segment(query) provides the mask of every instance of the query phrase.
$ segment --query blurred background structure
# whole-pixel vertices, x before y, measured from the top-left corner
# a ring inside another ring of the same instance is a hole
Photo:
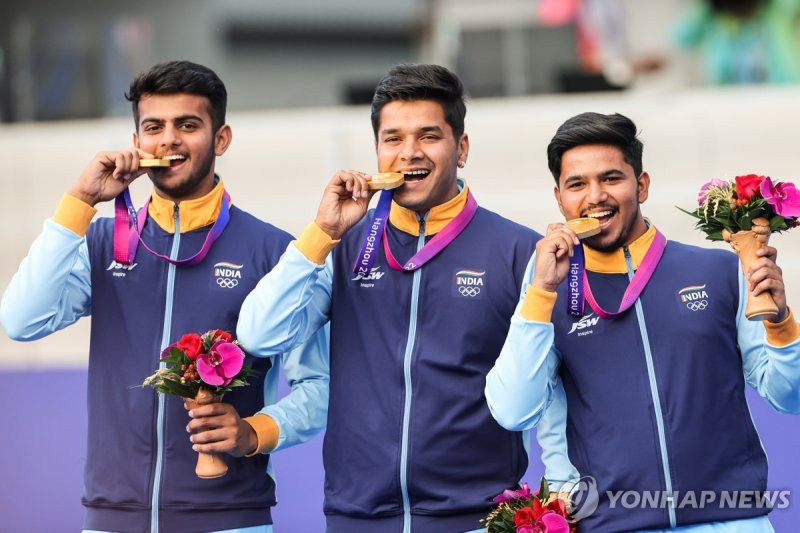
[[[231,110],[342,105],[368,102],[375,84],[389,65],[408,60],[442,63],[459,72],[474,97],[496,97],[622,87],[631,84],[632,63],[668,47],[668,32],[652,32],[653,22],[642,26],[637,19],[662,21],[681,4],[681,0],[669,0],[646,6],[624,0],[493,0],[398,0],[388,3],[372,3],[359,0],[297,0],[289,3],[275,0],[141,0],[135,4],[114,0],[98,4],[92,0],[77,0],[67,3],[52,0],[6,0],[0,8],[0,120],[6,122],[124,116],[128,108],[120,97],[132,76],[150,65],[168,58],[189,57],[214,66],[231,89]],[[591,77],[604,68],[609,79]]]
[[[376,169],[368,105],[375,84],[392,65],[405,61],[444,63],[462,77],[471,95],[465,124],[471,140],[469,165],[462,171],[480,204],[540,231],[561,217],[552,198],[553,181],[546,168],[545,146],[564,119],[584,111],[628,114],[642,130],[645,167],[652,177],[651,194],[642,211],[672,239],[712,247],[675,206],[691,207],[702,182],[754,172],[798,184],[797,144],[800,137],[800,86],[796,85],[798,46],[795,0],[659,0],[396,0],[388,3],[353,0],[175,0],[160,2],[5,0],[0,7],[0,157],[2,172],[0,289],[4,288],[62,195],[97,151],[128,147],[133,129],[130,106],[123,97],[132,76],[158,62],[185,58],[214,68],[228,86],[233,143],[217,167],[237,205],[297,235],[313,216],[324,184],[338,168]],[[85,389],[89,318],[35,343],[15,343],[0,334],[0,401],[9,412],[0,445],[0,470],[7,474],[0,493],[0,531],[55,533],[79,530],[84,512],[80,504],[85,443]],[[279,504],[274,515],[279,533],[323,531],[321,437],[305,445],[276,454]],[[769,489],[792,491],[790,507],[771,513],[778,533],[796,531],[800,520],[800,471],[795,450],[800,438],[799,418],[777,414],[752,394],[752,410],[770,460]],[[800,305],[800,230],[773,237],[787,284],[790,304]],[[729,14],[711,17],[721,3],[744,4],[745,20]],[[144,178],[132,186],[135,204],[141,205],[150,187]],[[534,449],[527,480],[536,484],[543,468]],[[779,45],[768,40],[778,35],[761,21],[781,22]],[[113,213],[110,203],[101,207],[101,216]]]

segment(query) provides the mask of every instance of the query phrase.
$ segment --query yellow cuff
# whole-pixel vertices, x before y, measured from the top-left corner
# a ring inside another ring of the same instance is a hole
[[[246,457],[251,457],[258,454],[270,452],[277,446],[279,438],[279,427],[272,417],[263,413],[259,413],[253,416],[242,419],[253,428],[257,436],[258,443],[256,449],[252,452],[246,455]]]
[[[296,241],[295,245],[302,254],[309,260],[319,265],[324,264],[327,257],[331,251],[341,240],[334,240],[326,233],[313,221],[306,228]]]
[[[97,212],[95,208],[73,196],[65,193],[62,198],[52,218],[54,222],[67,228],[79,235],[84,236],[93,218]]]
[[[557,297],[557,293],[543,290],[530,285],[525,295],[520,312],[521,317],[526,320],[542,322],[550,322],[553,310]]]
[[[792,343],[800,337],[800,324],[795,322],[791,309],[788,309],[787,317],[782,322],[774,323],[768,321],[764,321],[767,337],[767,342],[774,346],[785,346]]]

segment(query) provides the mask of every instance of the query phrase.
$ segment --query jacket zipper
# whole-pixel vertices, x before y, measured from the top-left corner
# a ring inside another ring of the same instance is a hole
[[[402,428],[400,467],[400,480],[403,508],[403,533],[411,533],[411,517],[410,500],[408,490],[408,453],[410,416],[412,397],[411,368],[413,349],[415,341],[418,312],[419,289],[422,269],[419,268],[413,271],[413,278],[408,335],[404,356],[403,368],[404,380],[404,404]],[[417,244],[417,253],[425,246],[425,218],[419,216],[419,236]]]
[[[670,466],[667,448],[662,407],[656,380],[653,359],[649,339],[645,325],[644,316],[641,301],[637,298],[635,308],[641,337],[643,342],[651,395],[653,401],[658,433],[663,472],[667,497],[670,528],[676,528],[676,516],[674,504],[673,487],[670,472]],[[624,252],[629,280],[633,280],[634,272],[630,251],[628,247],[624,247]]]
[[[163,393],[158,393],[158,406],[156,426],[156,462],[153,480],[151,503],[151,533],[159,533],[159,507],[161,478],[163,466],[164,440],[164,420],[165,398]],[[176,266],[169,262],[166,292],[166,299],[164,313],[164,325],[161,344],[161,352],[167,347],[170,339]],[[175,231],[170,254],[170,259],[177,259],[180,242],[180,225],[179,206],[175,203],[173,217]],[[162,368],[165,363],[161,363]]]

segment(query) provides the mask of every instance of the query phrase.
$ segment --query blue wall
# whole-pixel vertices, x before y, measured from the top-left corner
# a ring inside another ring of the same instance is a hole
[[[0,472],[4,473],[0,487],[0,531],[20,533],[55,533],[80,531],[84,511],[80,503],[86,436],[86,371],[50,371],[45,372],[0,372],[0,403],[3,407],[4,426],[0,440]],[[321,452],[322,436],[306,444],[275,455],[275,465],[278,481],[278,506],[274,513],[277,533],[311,533],[324,531],[324,518],[321,511],[323,479]],[[751,408],[770,461],[769,490],[792,489],[792,502],[788,509],[774,511],[770,516],[778,533],[796,532],[800,526],[800,471],[796,451],[800,443],[800,418],[777,413],[754,394],[749,394]],[[537,483],[542,471],[536,450],[526,480],[532,484]],[[708,442],[709,453],[726,443]]]

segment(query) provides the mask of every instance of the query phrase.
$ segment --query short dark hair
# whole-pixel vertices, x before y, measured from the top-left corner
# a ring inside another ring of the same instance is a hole
[[[446,122],[450,125],[457,141],[464,131],[464,119],[466,114],[465,91],[462,83],[454,73],[441,65],[405,63],[394,66],[378,84],[374,93],[371,105],[371,118],[374,135],[377,140],[380,118],[380,113],[383,107],[390,102],[400,100],[404,101],[431,100],[438,102],[443,108]]]
[[[145,95],[164,95],[184,93],[206,97],[209,101],[209,111],[212,121],[212,126],[215,133],[225,122],[227,99],[227,92],[224,84],[214,71],[205,66],[187,61],[171,61],[156,65],[136,77],[131,83],[129,90],[125,95],[126,99],[131,102],[137,130],[138,132],[139,116],[138,103]]]
[[[578,146],[595,144],[616,146],[622,153],[625,162],[632,166],[637,179],[642,172],[642,162],[643,144],[637,137],[637,129],[632,120],[625,116],[617,113],[609,115],[587,112],[575,116],[564,122],[558,129],[547,147],[548,167],[557,184],[561,173],[561,163],[563,154],[570,149]]]

